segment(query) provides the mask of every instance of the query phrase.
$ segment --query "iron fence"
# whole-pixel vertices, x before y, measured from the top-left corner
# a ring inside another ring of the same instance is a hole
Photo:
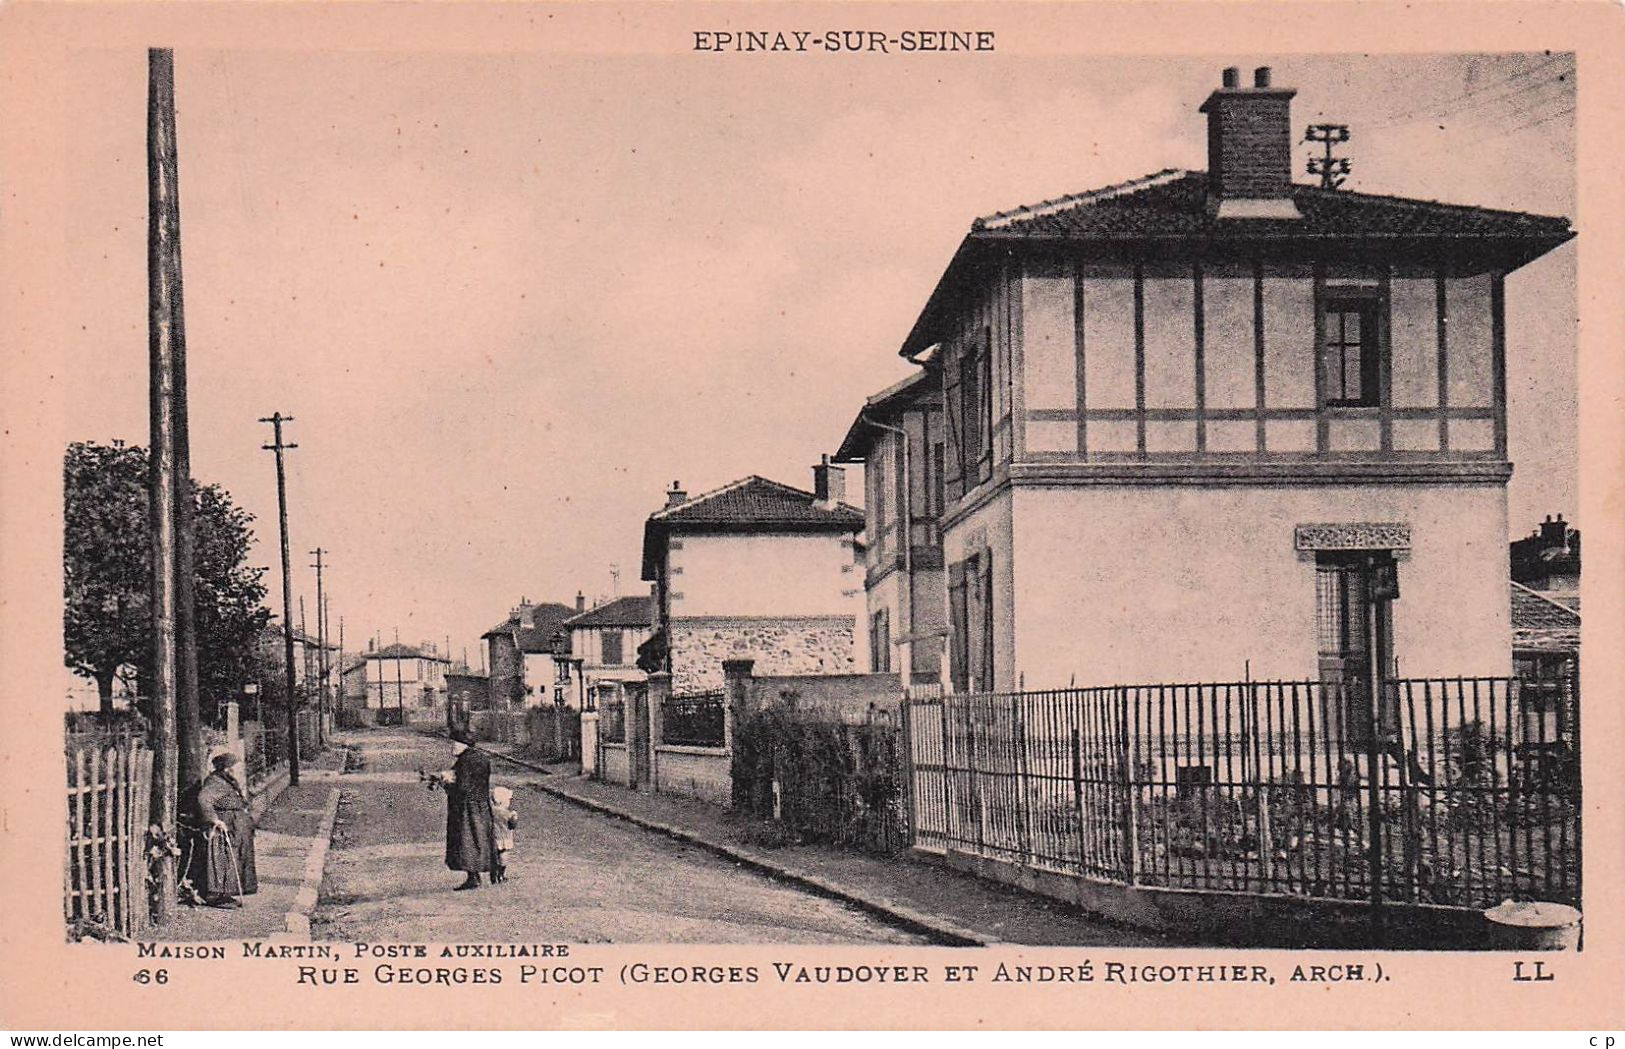
[[[666,744],[714,747],[725,746],[725,695],[719,691],[698,693],[670,695],[663,699],[661,707],[661,742]]]
[[[1310,682],[1251,682],[1140,686],[1001,694],[913,695],[903,707],[909,744],[914,841],[921,847],[962,851],[1030,866],[1138,885],[1484,907],[1510,897],[1579,904],[1580,886],[1579,688],[1573,678],[1561,690],[1527,690],[1514,678],[1391,681],[1375,706],[1363,689]]]

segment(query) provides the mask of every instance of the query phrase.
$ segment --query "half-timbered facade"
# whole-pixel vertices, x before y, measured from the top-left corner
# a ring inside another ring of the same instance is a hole
[[[943,531],[952,680],[961,690],[1150,681],[1333,677],[1373,658],[1410,676],[1508,673],[1510,663],[1505,561],[1507,456],[1505,283],[1517,269],[1572,237],[1567,220],[1292,184],[1290,91],[1272,87],[1265,68],[1247,89],[1231,69],[1207,102],[1210,171],[1169,170],[1127,183],[982,218],[973,224],[901,350],[910,361],[930,357],[941,377],[945,434]]]
[[[898,673],[906,683],[940,681],[945,639],[945,578],[939,522],[945,499],[944,477],[946,445],[939,376],[927,368],[870,397],[852,424],[835,457],[836,461],[864,463],[866,575],[870,673]]]

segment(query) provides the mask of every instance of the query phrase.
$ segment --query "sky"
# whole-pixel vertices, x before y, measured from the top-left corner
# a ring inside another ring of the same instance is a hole
[[[864,397],[908,373],[895,352],[973,217],[1172,168],[1205,166],[1204,100],[1225,64],[1273,66],[1276,85],[1296,88],[1294,129],[1324,119],[1351,125],[1352,189],[1575,217],[1572,59],[1565,55],[1126,58],[1063,56],[898,56],[789,63],[690,55],[400,54],[179,50],[175,57],[193,472],[254,513],[271,605],[280,613],[274,465],[263,415],[289,414],[288,497],[295,584],[315,631],[314,547],[324,547],[332,622],[355,651],[370,637],[446,643],[478,664],[479,636],[519,602],[639,593],[641,525],[675,479],[692,495],[753,473],[809,488],[811,464],[836,447]],[[87,51],[68,75],[71,283],[69,438],[147,443],[145,52]],[[1510,536],[1525,535],[1549,512],[1577,519],[1573,242],[1508,278]]]

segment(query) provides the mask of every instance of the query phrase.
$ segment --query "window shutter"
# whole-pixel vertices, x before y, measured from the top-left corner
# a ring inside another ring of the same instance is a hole
[[[950,631],[950,677],[955,691],[964,692],[969,688],[967,657],[968,630],[966,594],[965,564],[960,562],[948,566],[948,580]]]
[[[994,688],[994,617],[992,551],[990,547],[983,552],[981,559],[981,597],[982,611],[980,687],[983,692],[992,692]]]
[[[944,419],[947,431],[947,449],[944,480],[947,500],[955,500],[963,493],[964,463],[964,439],[962,434],[961,403],[962,391],[959,384],[959,373],[956,361],[949,355],[942,368],[944,385]]]

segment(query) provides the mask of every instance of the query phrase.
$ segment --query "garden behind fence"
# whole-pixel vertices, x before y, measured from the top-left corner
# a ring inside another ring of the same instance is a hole
[[[995,694],[915,694],[904,703],[914,841],[921,848],[962,852],[1025,866],[1139,886],[1487,907],[1510,897],[1579,904],[1581,867],[1578,681],[1545,690],[1506,678],[1389,681],[1375,710],[1365,689],[1312,682],[1247,682],[1136,686]]]

